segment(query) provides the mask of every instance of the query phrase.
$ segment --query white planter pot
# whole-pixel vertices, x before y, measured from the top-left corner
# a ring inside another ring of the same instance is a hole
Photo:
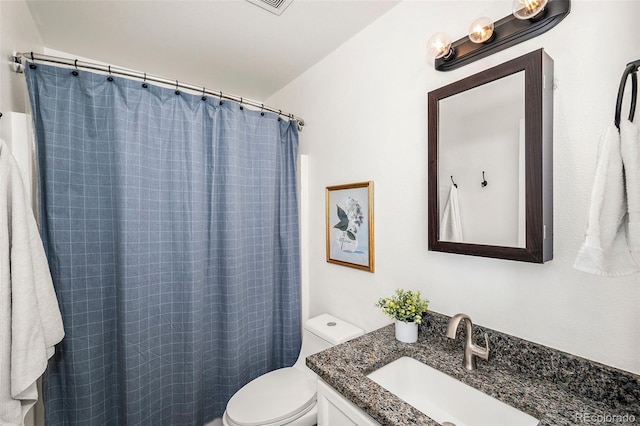
[[[418,324],[414,322],[408,322],[396,321],[395,326],[395,335],[396,339],[402,342],[407,343],[413,343],[417,341],[418,333]]]

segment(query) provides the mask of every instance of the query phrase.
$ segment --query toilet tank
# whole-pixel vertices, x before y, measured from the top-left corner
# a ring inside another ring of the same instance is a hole
[[[305,361],[306,357],[365,334],[363,330],[345,321],[328,314],[323,314],[310,319],[305,323],[300,354],[294,366],[298,367],[302,366],[305,367]]]

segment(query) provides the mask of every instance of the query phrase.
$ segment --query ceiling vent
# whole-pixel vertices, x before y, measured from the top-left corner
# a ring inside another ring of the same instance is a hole
[[[294,0],[246,0],[272,13],[277,15],[281,15],[284,11],[290,4]]]

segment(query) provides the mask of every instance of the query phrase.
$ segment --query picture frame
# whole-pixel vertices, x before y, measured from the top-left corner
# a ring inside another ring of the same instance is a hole
[[[326,262],[333,263],[374,273],[374,229],[373,206],[373,181],[367,181],[326,187]]]

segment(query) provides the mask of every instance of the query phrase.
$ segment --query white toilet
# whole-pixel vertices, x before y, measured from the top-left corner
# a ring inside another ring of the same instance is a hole
[[[363,330],[328,314],[322,314],[307,321],[304,328],[300,355],[293,366],[272,371],[255,379],[240,389],[230,400],[222,419],[225,426],[279,426],[283,425],[300,426],[314,426],[317,422],[316,391],[317,375],[305,365],[305,357],[364,334]]]

